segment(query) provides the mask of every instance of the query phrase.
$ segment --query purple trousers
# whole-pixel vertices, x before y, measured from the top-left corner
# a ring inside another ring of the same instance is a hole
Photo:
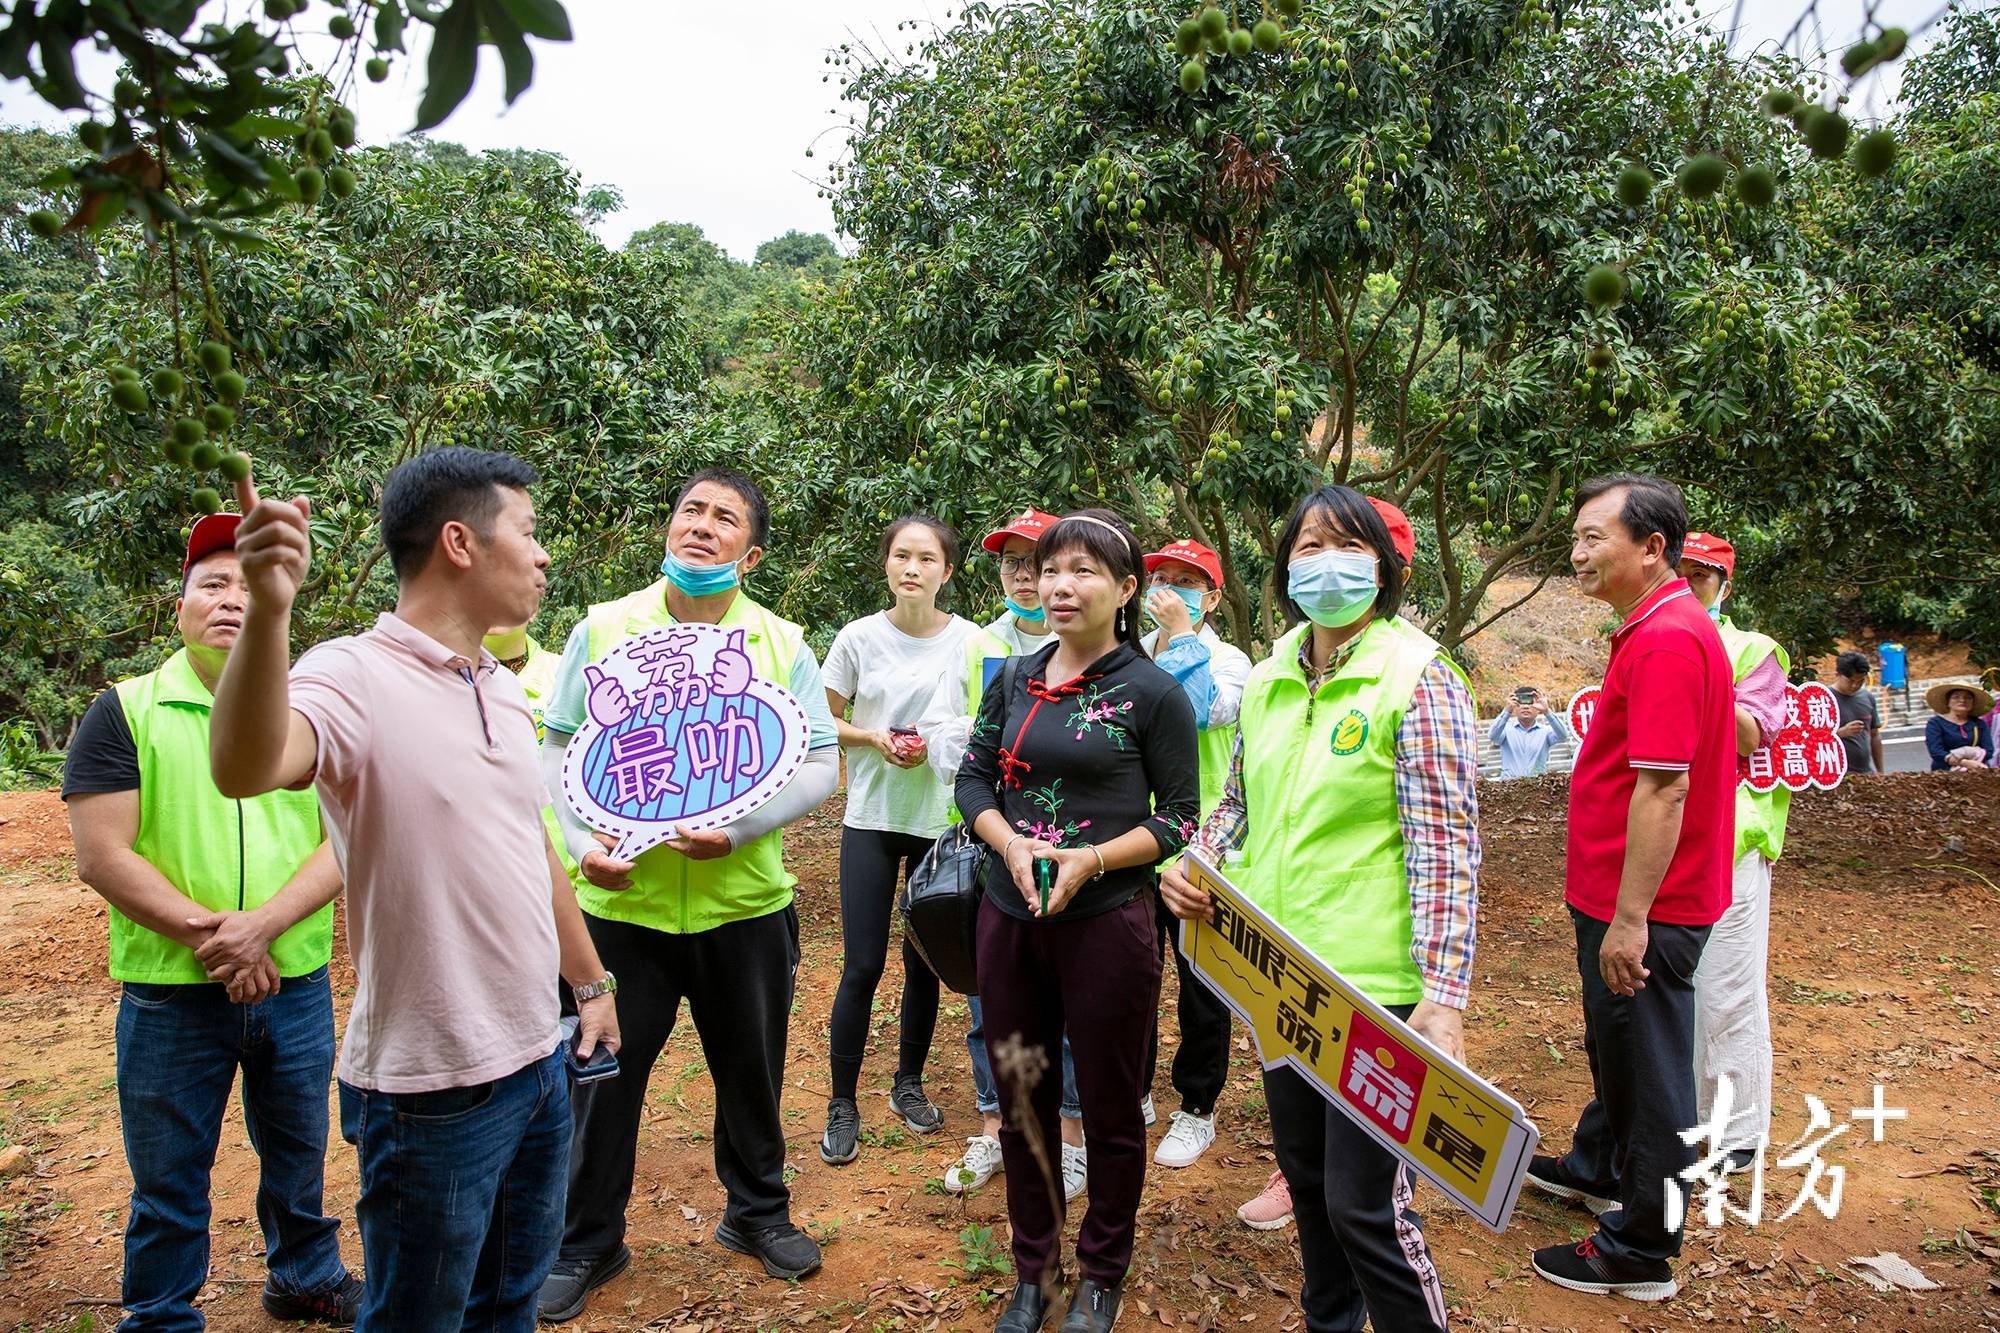
[[[1108,1284],[1122,1281],[1131,1263],[1136,1215],[1150,1154],[1141,1109],[1149,1039],[1157,1019],[1162,965],[1156,945],[1155,894],[1144,891],[1120,908],[1082,919],[1021,920],[982,902],[976,936],[978,977],[987,1037],[1003,1113],[1001,1142],[1017,1279],[1031,1286],[1057,1274],[1064,1207],[1061,1189],[1058,1115],[1062,1089],[1057,1055],[1066,1029],[1070,1039],[1088,1147],[1088,1207],[1077,1240],[1077,1263],[1082,1275]],[[1052,1194],[1017,1115],[1012,1073],[996,1048],[1016,1034],[1024,1045],[1042,1047],[1051,1064],[1027,1098],[1057,1181]]]

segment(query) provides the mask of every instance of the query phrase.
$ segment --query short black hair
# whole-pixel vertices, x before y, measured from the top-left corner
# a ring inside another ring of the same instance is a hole
[[[1142,546],[1124,519],[1109,509],[1087,508],[1064,516],[1037,538],[1033,557],[1038,570],[1060,554],[1079,549],[1106,567],[1114,579],[1134,578],[1135,593],[1120,607],[1113,624],[1118,638],[1136,648],[1140,643],[1138,604],[1145,579]]]
[[[1836,674],[1843,677],[1866,676],[1871,672],[1871,664],[1865,655],[1856,651],[1848,650],[1840,653],[1836,660]]]
[[[1381,515],[1363,494],[1345,485],[1325,484],[1304,496],[1295,506],[1274,548],[1273,562],[1279,599],[1292,624],[1307,618],[1289,593],[1289,564],[1307,518],[1318,513],[1371,548],[1377,557],[1381,583],[1373,608],[1374,618],[1387,620],[1398,614],[1405,587],[1398,574],[1405,566]]]
[[[460,521],[487,541],[502,504],[502,488],[524,491],[539,479],[533,467],[511,455],[457,446],[424,451],[393,468],[384,483],[380,504],[381,539],[399,582],[415,577],[427,566],[444,524]]]
[[[946,563],[955,570],[959,565],[962,553],[958,538],[950,527],[940,520],[927,514],[906,514],[892,521],[884,530],[878,549],[878,563],[885,563],[897,538],[905,528],[916,526],[928,530],[937,538]]]
[[[1633,541],[1642,543],[1655,533],[1664,537],[1666,564],[1678,571],[1683,547],[1689,530],[1689,519],[1684,497],[1679,487],[1666,479],[1649,474],[1617,473],[1590,478],[1578,487],[1572,512],[1572,521],[1585,505],[1614,490],[1625,488],[1619,518]]]
[[[688,478],[678,492],[672,508],[676,513],[693,488],[705,483],[716,483],[736,493],[748,509],[752,535],[752,545],[761,548],[768,544],[770,532],[769,504],[761,488],[745,473],[735,468],[719,465],[702,469]]]

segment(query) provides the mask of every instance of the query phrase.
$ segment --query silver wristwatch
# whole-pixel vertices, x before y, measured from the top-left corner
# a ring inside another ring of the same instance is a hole
[[[608,972],[598,980],[573,988],[573,996],[576,1003],[581,1004],[614,992],[619,988],[615,974]]]

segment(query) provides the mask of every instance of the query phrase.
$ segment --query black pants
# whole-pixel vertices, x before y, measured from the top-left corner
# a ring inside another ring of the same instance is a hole
[[[934,843],[921,836],[843,826],[840,863],[840,889],[844,959],[830,1020],[829,1049],[833,1097],[855,1098],[875,994],[885,968],[899,871],[906,878]],[[921,1074],[934,1036],[939,1003],[939,982],[905,935],[901,950],[904,974],[897,1075]]]
[[[1564,1167],[1576,1184],[1593,1194],[1619,1200],[1622,1206],[1599,1217],[1596,1244],[1607,1255],[1666,1261],[1680,1252],[1681,1231],[1666,1229],[1665,1190],[1694,1159],[1694,1149],[1678,1136],[1698,1122],[1693,1064],[1694,975],[1711,928],[1649,923],[1644,965],[1650,973],[1642,989],[1629,998],[1612,992],[1600,976],[1599,952],[1609,925],[1572,909],[1584,1008],[1586,1048],[1595,1095],[1580,1117]]]
[[[618,977],[617,1008],[623,1042],[618,1077],[578,1087],[561,1258],[592,1258],[612,1252],[623,1240],[634,1178],[637,1142],[650,1072],[676,1024],[683,998],[691,1009],[715,1095],[714,1148],[716,1175],[728,1193],[727,1220],[740,1230],[757,1230],[789,1221],[789,1191],[784,1181],[785,1135],[779,1113],[788,1026],[799,956],[796,908],[683,935],[588,915],[585,919],[601,960]]]
[[[1265,1070],[1264,1084],[1277,1160],[1290,1187],[1305,1279],[1301,1303],[1308,1333],[1358,1333],[1370,1320],[1377,1331],[1445,1329],[1446,1305],[1440,1282],[1411,1203],[1413,1174],[1288,1065]],[[1415,1006],[1391,1006],[1392,1012],[1405,1019]]]
[[[1195,976],[1176,946],[1178,921],[1160,901],[1155,903],[1162,961],[1170,951],[1174,957],[1179,984],[1176,1008],[1181,1040],[1170,1069],[1172,1085],[1182,1098],[1182,1110],[1203,1117],[1212,1115],[1227,1077],[1231,1010]],[[1158,1024],[1149,1032],[1144,1087],[1150,1091],[1156,1073],[1159,1047]]]

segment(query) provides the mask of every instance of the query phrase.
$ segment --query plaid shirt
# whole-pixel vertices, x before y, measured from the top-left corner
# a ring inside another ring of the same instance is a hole
[[[1474,704],[1462,681],[1440,657],[1426,667],[1398,729],[1395,752],[1395,783],[1412,915],[1413,955],[1421,971],[1426,1000],[1462,1010],[1468,1002],[1475,945],[1481,847],[1477,824],[1478,741]],[[1214,861],[1241,845],[1250,827],[1242,779],[1243,749],[1239,733],[1222,799],[1198,836],[1197,845]],[[1346,663],[1348,652],[1337,652],[1324,672],[1314,672],[1308,657],[1309,635],[1300,643],[1300,662],[1310,690],[1315,692]]]

